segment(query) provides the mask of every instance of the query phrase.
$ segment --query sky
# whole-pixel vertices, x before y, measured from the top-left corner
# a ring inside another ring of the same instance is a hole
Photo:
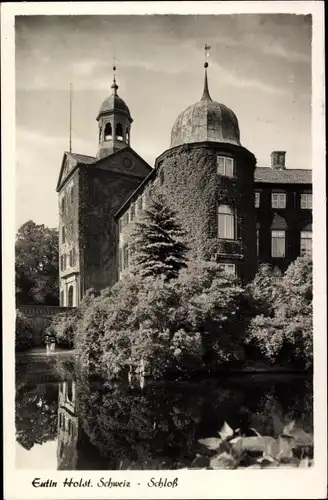
[[[204,44],[210,45],[208,74],[210,94],[213,100],[226,104],[238,117],[242,144],[256,155],[258,166],[270,166],[270,153],[274,150],[285,150],[287,168],[311,168],[311,17],[291,14],[241,14],[223,15],[71,16],[17,16],[16,22],[16,227],[31,219],[40,224],[56,227],[58,223],[58,210],[56,185],[64,152],[69,148],[69,87],[71,81],[73,88],[72,113],[72,152],[96,156],[98,138],[96,116],[103,101],[111,92],[113,59],[114,53],[116,57],[118,93],[129,106],[133,119],[131,134],[131,147],[152,166],[156,157],[169,148],[171,128],[180,112],[201,98],[204,78]]]

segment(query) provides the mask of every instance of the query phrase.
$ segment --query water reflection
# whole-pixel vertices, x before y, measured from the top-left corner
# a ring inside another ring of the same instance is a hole
[[[251,426],[264,435],[275,435],[275,419],[284,422],[295,420],[307,432],[312,432],[312,388],[311,381],[302,377],[247,377],[192,383],[171,383],[146,386],[143,391],[120,387],[108,387],[98,382],[83,381],[75,377],[73,372],[55,371],[46,373],[46,381],[40,380],[40,367],[31,365],[28,372],[23,370],[16,380],[16,442],[31,453],[34,447],[57,439],[56,457],[58,470],[172,469],[190,467],[198,452],[202,453],[198,439],[215,436],[225,421],[233,428],[240,428],[247,432]],[[46,460],[39,452],[40,460]],[[37,373],[37,379],[33,378],[33,373]]]

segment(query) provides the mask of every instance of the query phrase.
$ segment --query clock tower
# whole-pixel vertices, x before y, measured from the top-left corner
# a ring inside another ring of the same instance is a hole
[[[117,211],[153,169],[132,149],[130,143],[132,118],[129,108],[122,98],[118,96],[118,87],[114,73],[112,92],[103,102],[97,115],[98,127],[98,149],[95,157],[69,152],[64,153],[57,188],[59,199],[59,249],[60,305],[70,307],[78,306],[86,291],[91,288],[100,291],[114,284],[118,278],[118,228],[114,217]]]

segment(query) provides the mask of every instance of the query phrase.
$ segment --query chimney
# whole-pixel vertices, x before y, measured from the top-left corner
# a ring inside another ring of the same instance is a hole
[[[284,151],[273,151],[271,154],[271,168],[274,169],[280,170],[281,169],[286,169],[285,160],[286,152]]]

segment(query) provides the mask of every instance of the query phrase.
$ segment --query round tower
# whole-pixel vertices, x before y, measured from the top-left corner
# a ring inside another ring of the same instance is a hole
[[[207,69],[209,63],[205,63],[204,87],[201,99],[184,110],[177,118],[172,128],[170,149],[163,153],[156,161],[157,168],[162,171],[161,176],[163,180],[162,187],[179,216],[189,238],[189,247],[196,257],[217,260],[227,272],[232,272],[241,278],[243,282],[248,282],[256,272],[257,261],[256,252],[256,224],[253,194],[254,173],[256,162],[255,156],[241,145],[238,120],[234,112],[223,104],[212,100],[209,91]]]
[[[119,97],[117,92],[118,88],[115,76],[116,66],[113,67],[114,74],[112,87],[112,93],[103,103],[96,118],[99,126],[99,144],[97,156],[98,158],[102,158],[130,145],[130,141],[131,125],[133,121],[128,107],[122,98]]]

